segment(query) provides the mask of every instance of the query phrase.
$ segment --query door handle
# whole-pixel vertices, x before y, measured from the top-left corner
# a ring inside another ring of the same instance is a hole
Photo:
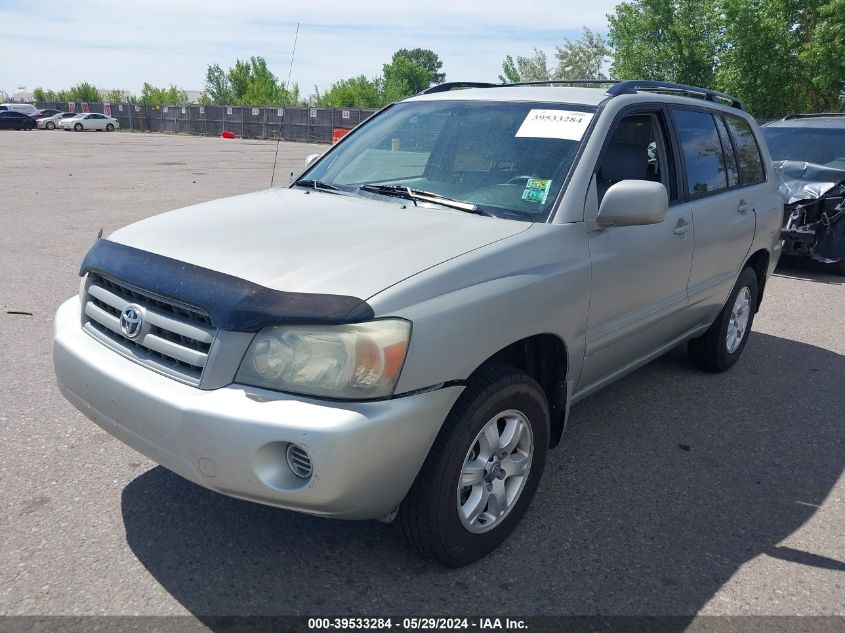
[[[674,235],[682,236],[686,234],[691,228],[691,223],[687,222],[681,217],[673,230]]]
[[[742,213],[743,213],[748,209],[748,205],[744,199],[740,199],[737,208],[737,212]]]

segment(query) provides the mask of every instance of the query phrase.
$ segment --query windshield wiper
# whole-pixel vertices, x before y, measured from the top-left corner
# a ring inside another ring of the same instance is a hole
[[[312,188],[316,190],[319,190],[331,192],[340,192],[341,189],[331,184],[317,180],[309,179],[301,179],[294,182],[294,186],[300,186]]]
[[[419,200],[433,203],[467,212],[482,215],[491,216],[493,215],[478,208],[477,205],[452,199],[435,193],[399,185],[375,184],[364,184],[359,189],[370,192],[391,196],[405,197],[413,201]]]

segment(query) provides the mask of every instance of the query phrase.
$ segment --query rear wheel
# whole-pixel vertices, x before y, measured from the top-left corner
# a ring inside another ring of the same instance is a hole
[[[543,390],[531,377],[507,365],[492,365],[481,370],[472,378],[445,421],[417,478],[399,510],[399,523],[407,540],[423,556],[450,566],[460,566],[476,561],[495,549],[509,536],[529,506],[541,478],[549,442],[549,409]]]
[[[689,342],[688,351],[692,361],[705,370],[718,373],[726,370],[733,366],[742,354],[750,333],[757,304],[758,296],[757,276],[753,269],[745,268],[741,273],[725,305],[717,318],[704,335]]]

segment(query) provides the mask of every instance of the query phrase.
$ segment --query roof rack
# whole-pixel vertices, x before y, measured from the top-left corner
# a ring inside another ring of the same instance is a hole
[[[744,106],[740,100],[729,95],[704,88],[671,82],[648,80],[627,80],[616,83],[607,90],[607,94],[611,96],[617,96],[625,94],[635,94],[640,91],[648,91],[678,93],[686,95],[698,95],[708,101],[716,103],[724,102],[733,107],[741,110],[745,110]]]
[[[807,113],[791,114],[784,116],[782,120],[790,120],[808,118],[815,118],[838,117],[845,117],[845,112],[829,112],[827,113]]]
[[[573,80],[547,80],[509,83],[463,82],[449,82],[433,86],[418,93],[427,94],[446,92],[457,89],[531,86],[582,85],[609,84],[606,94],[611,97],[629,94],[635,94],[640,91],[648,91],[674,93],[690,96],[694,95],[714,103],[724,103],[740,110],[746,109],[740,100],[732,96],[704,88],[671,82],[648,80],[611,80],[589,79],[575,79]],[[824,115],[788,115],[792,116],[826,116]]]

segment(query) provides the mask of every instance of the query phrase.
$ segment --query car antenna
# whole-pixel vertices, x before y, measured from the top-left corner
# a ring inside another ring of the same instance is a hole
[[[273,168],[271,176],[270,188],[274,187],[273,186],[274,179],[276,167],[278,153],[280,141],[281,140],[280,135],[277,139],[277,144],[274,157],[274,161]]]
[[[298,34],[300,26],[300,22],[297,22],[293,47],[289,69],[288,79],[285,85],[284,103],[287,104],[287,97],[295,55],[297,40],[298,42]],[[280,127],[274,159],[273,171],[271,175],[271,181],[270,186],[272,189],[274,180],[279,146],[281,138],[282,125],[280,121]],[[293,176],[293,172],[291,172],[291,177]]]

